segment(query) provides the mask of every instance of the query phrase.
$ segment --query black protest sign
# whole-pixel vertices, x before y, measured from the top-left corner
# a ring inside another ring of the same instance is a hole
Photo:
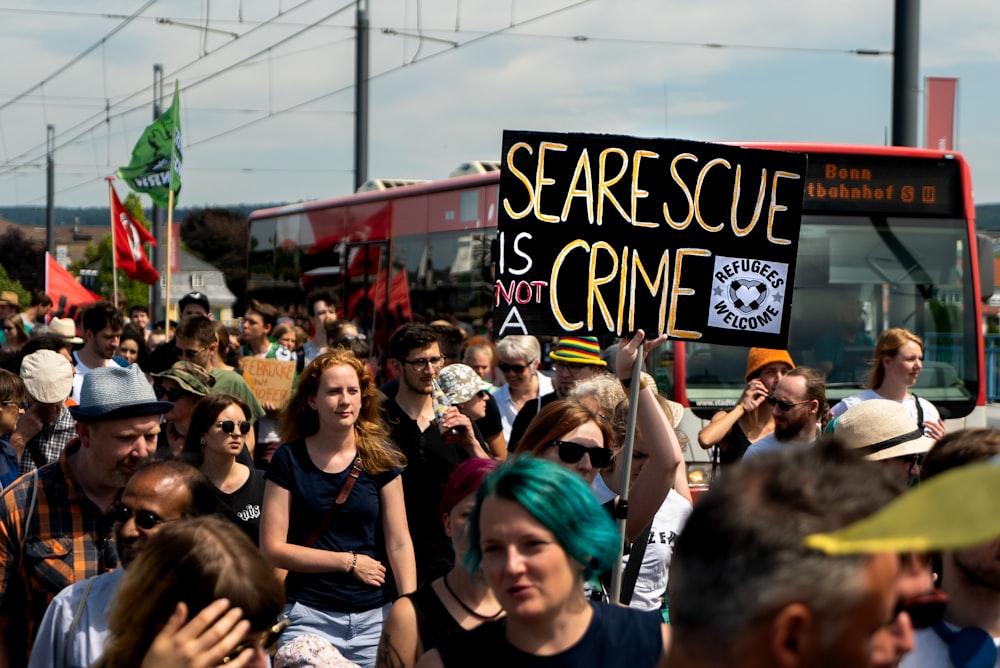
[[[623,336],[642,328],[650,337],[664,332],[674,339],[771,348],[786,348],[802,206],[806,155],[673,139],[645,139],[624,136],[504,131],[500,182],[494,324],[498,336],[513,334]]]

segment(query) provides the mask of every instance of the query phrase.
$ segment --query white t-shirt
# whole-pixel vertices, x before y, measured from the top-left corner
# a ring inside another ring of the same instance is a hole
[[[672,488],[660,508],[655,515],[629,607],[644,610],[659,610],[661,602],[660,598],[667,590],[669,569],[671,561],[674,542],[692,510],[692,504]],[[628,563],[629,555],[624,555],[622,562],[623,572]]]
[[[870,388],[861,392],[843,399],[831,409],[831,417],[836,417],[842,414],[852,407],[864,401],[872,399],[887,399]],[[923,412],[923,422],[932,421],[940,420],[940,415],[933,403],[919,397],[920,406]],[[916,404],[917,397],[909,395],[906,399],[897,402],[904,406],[915,422],[919,419]],[[924,434],[930,436],[926,427]]]
[[[933,628],[919,629],[914,632],[915,646],[913,651],[904,656],[900,664],[901,668],[948,668],[953,666],[948,655],[948,646],[941,638]],[[1000,668],[1000,657],[999,655],[994,667]],[[994,643],[1000,647],[1000,638],[994,638]],[[952,630],[958,630],[958,627],[946,624]]]

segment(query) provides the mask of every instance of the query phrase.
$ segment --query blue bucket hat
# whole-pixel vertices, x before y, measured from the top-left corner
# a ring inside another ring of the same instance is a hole
[[[173,408],[173,403],[158,401],[152,386],[147,380],[138,365],[133,364],[127,367],[114,365],[94,369],[88,372],[84,378],[81,390],[79,405],[68,408],[77,421],[90,422],[140,416],[163,414]]]

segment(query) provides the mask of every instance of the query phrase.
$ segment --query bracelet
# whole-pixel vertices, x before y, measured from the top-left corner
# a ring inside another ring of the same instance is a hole
[[[346,573],[352,573],[356,567],[357,561],[357,553],[351,550],[351,558],[352,556],[351,562],[346,571]]]

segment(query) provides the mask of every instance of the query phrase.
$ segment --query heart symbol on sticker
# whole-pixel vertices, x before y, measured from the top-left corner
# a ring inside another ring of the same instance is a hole
[[[734,280],[729,287],[729,292],[730,298],[736,308],[745,313],[749,313],[759,309],[766,299],[768,292],[766,285],[761,281],[743,278]]]

